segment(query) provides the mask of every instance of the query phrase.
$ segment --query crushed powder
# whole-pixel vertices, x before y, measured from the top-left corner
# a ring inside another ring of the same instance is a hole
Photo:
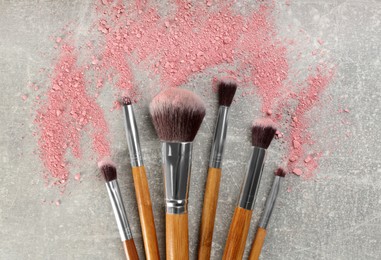
[[[185,83],[194,75],[201,73],[208,73],[208,68],[218,67],[220,71],[236,79],[245,90],[242,95],[257,94],[261,97],[261,109],[264,115],[281,125],[275,137],[288,145],[288,152],[285,156],[288,163],[288,169],[291,173],[297,168],[297,173],[310,176],[317,167],[321,152],[317,151],[311,153],[308,162],[303,161],[306,157],[306,147],[313,144],[312,137],[308,132],[309,120],[305,113],[318,103],[319,97],[331,80],[334,73],[323,66],[319,66],[300,82],[296,82],[295,86],[305,86],[291,92],[289,84],[285,83],[290,74],[287,56],[288,48],[287,43],[278,38],[273,14],[275,7],[274,1],[260,2],[258,8],[247,16],[240,15],[232,9],[233,1],[220,4],[209,1],[197,3],[178,1],[173,3],[177,8],[165,17],[161,17],[158,12],[145,1],[136,1],[134,5],[125,6],[121,1],[112,1],[102,0],[96,4],[97,19],[95,23],[100,35],[98,39],[101,50],[88,57],[89,68],[77,63],[77,51],[67,42],[62,34],[55,38],[55,46],[60,52],[60,57],[56,63],[47,95],[48,99],[37,112],[36,121],[40,129],[39,147],[42,161],[48,172],[47,179],[53,179],[55,184],[64,185],[69,177],[68,162],[65,157],[69,149],[76,158],[81,158],[81,149],[79,142],[83,132],[90,134],[93,139],[93,149],[99,158],[109,155],[108,127],[101,109],[96,102],[97,94],[92,97],[85,91],[89,85],[84,76],[87,70],[96,72],[96,88],[102,88],[107,80],[117,87],[121,95],[128,95],[137,102],[138,94],[144,90],[135,87],[132,67],[137,65],[158,76],[163,87],[176,87]],[[288,122],[281,111],[285,106],[292,117]],[[83,47],[93,50],[95,45],[89,41]],[[288,100],[296,100],[298,104],[295,108],[289,105]],[[318,39],[319,44],[324,44],[323,40]],[[116,103],[112,110],[119,108]],[[288,6],[291,1],[285,1]]]
[[[37,115],[35,121],[38,125],[39,129],[39,144],[42,161],[47,170],[46,179],[49,184],[54,184],[64,187],[69,177],[68,162],[65,158],[67,151],[70,150],[75,158],[81,158],[82,152],[80,145],[81,132],[84,131],[89,133],[93,140],[93,148],[100,158],[110,154],[109,143],[107,139],[108,127],[104,118],[102,109],[97,104],[94,98],[88,95],[86,91],[86,81],[84,77],[84,68],[77,66],[77,60],[74,48],[69,45],[65,44],[60,47],[61,54],[54,69],[50,84],[50,89],[47,93],[47,100],[42,103],[42,107],[37,111]]]

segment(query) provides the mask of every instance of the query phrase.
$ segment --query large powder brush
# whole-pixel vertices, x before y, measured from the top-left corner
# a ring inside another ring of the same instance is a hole
[[[175,88],[169,88],[164,90],[154,97],[150,105],[150,111],[155,129],[162,142],[161,147],[164,178],[166,210],[166,259],[170,260],[189,259],[188,224],[188,194],[191,171],[192,151],[192,143],[197,133],[205,115],[205,106],[202,100],[195,94],[187,90]]]

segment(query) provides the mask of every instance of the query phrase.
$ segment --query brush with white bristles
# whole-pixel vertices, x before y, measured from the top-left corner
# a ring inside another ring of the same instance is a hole
[[[191,169],[192,147],[192,143],[197,133],[205,115],[205,106],[202,100],[196,95],[190,91],[177,88],[169,88],[164,90],[154,97],[150,105],[150,111],[155,129],[162,142],[161,146],[162,154],[164,178],[166,209],[166,259],[170,260],[185,259],[189,259],[188,236],[188,195]]]
[[[266,156],[267,150],[275,135],[276,129],[272,121],[268,119],[262,119],[254,123],[252,127],[252,150],[247,168],[246,174],[242,186],[238,204],[236,207],[230,227],[224,251],[223,258],[224,260],[231,259],[242,259],[244,251],[254,205],[262,174]]]
[[[214,225],[216,213],[222,167],[222,160],[228,124],[228,116],[229,108],[233,100],[237,87],[235,82],[222,81],[217,84],[218,90],[218,94],[219,108],[212,146],[207,179],[205,191],[201,222],[199,248],[198,255],[198,259],[210,259],[211,248],[212,244]]]
[[[139,259],[135,245],[130,227],[128,221],[117,179],[117,172],[115,164],[107,157],[98,163],[98,166],[101,171],[104,178],[116,220],[120,235],[124,248],[127,260],[137,260]]]
[[[249,260],[258,260],[263,246],[266,235],[266,229],[272,213],[276,200],[279,191],[281,180],[285,177],[286,173],[282,168],[278,168],[275,172],[275,177],[268,198],[267,197],[265,208],[263,212],[262,217],[259,223],[257,231],[252,246],[249,258]]]

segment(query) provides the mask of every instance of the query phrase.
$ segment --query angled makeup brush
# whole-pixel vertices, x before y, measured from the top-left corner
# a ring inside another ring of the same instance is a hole
[[[105,180],[106,186],[114,213],[119,231],[121,239],[122,240],[127,260],[135,260],[139,259],[136,249],[131,230],[130,228],[122,199],[119,187],[117,180],[117,173],[116,168],[113,162],[107,158],[106,158],[98,163],[98,167],[99,167],[102,173]]]
[[[150,111],[155,129],[162,142],[161,147],[164,178],[166,209],[166,260],[185,260],[189,259],[188,239],[188,195],[191,171],[192,153],[192,143],[197,133],[205,115],[205,106],[202,100],[195,94],[187,90],[175,88],[169,88],[164,90],[154,97],[150,105]]]
[[[263,214],[258,226],[254,241],[252,245],[251,251],[250,253],[249,260],[258,260],[263,246],[266,234],[266,229],[272,213],[276,200],[279,190],[282,179],[285,177],[286,173],[282,168],[278,168],[276,172],[275,171],[275,176],[269,196],[268,196]]]
[[[252,127],[252,149],[244,180],[241,189],[239,200],[234,213],[230,227],[224,251],[223,258],[225,260],[231,260],[242,259],[244,251],[252,214],[255,201],[266,157],[267,149],[274,137],[276,130],[271,120],[262,119],[262,120],[255,122]]]
[[[205,192],[202,213],[198,259],[203,260],[210,259],[211,248],[212,244],[214,225],[216,213],[218,198],[221,174],[223,151],[227,132],[228,120],[228,112],[237,88],[236,84],[232,82],[220,82],[218,85],[218,91],[219,107],[217,121],[212,146]]]
[[[140,145],[139,135],[132,104],[129,98],[123,98],[123,109],[125,117],[125,128],[128,146],[132,168],[132,172],[134,183],[142,232],[146,257],[149,260],[153,260],[160,259],[153,212],[148,183],[141,150]]]

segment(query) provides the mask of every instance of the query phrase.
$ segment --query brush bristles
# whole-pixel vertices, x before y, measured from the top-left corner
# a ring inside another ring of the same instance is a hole
[[[123,97],[121,103],[124,105],[131,105],[132,103],[130,98],[128,97]]]
[[[286,171],[283,169],[282,168],[278,168],[275,172],[274,174],[277,176],[284,177],[286,176]]]
[[[257,121],[253,123],[252,130],[252,145],[258,147],[260,147],[266,149],[268,148],[275,135],[276,131],[274,124],[271,120],[263,119],[258,121]]]
[[[237,84],[233,82],[228,82],[222,81],[218,83],[218,91],[219,105],[222,106],[230,106],[232,102],[237,88]]]
[[[197,95],[190,91],[176,88],[169,88],[164,90],[154,97],[150,105],[150,111],[155,129],[159,137],[162,141],[173,142],[192,142],[194,139],[199,129],[205,115],[205,107],[204,103]]]
[[[107,159],[104,159],[98,163],[98,166],[101,171],[104,178],[106,182],[109,182],[116,179],[117,177],[117,172],[115,164],[110,160],[106,158]]]

